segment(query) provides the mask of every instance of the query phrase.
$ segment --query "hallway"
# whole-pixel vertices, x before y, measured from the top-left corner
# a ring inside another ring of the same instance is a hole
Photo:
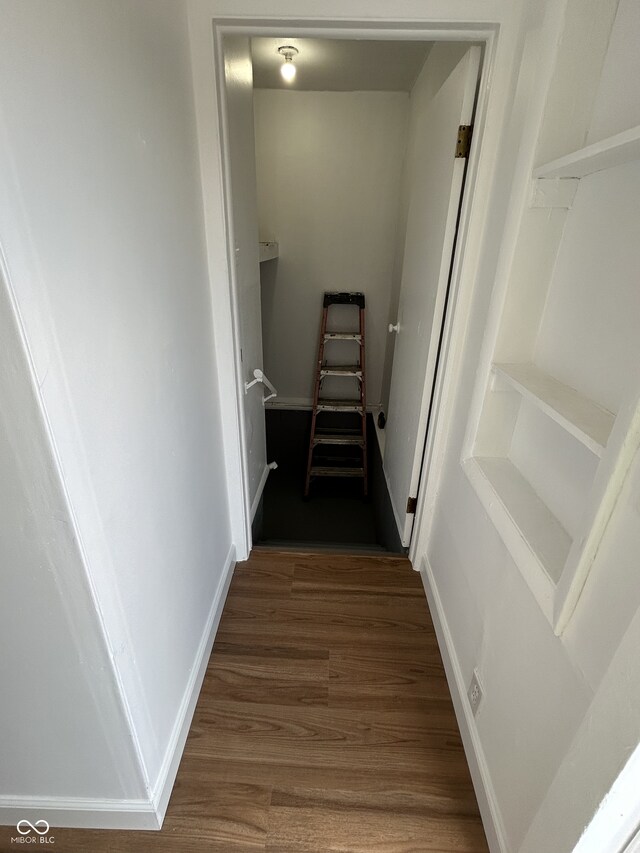
[[[248,561],[237,565],[163,829],[159,834],[55,829],[56,847],[64,851],[87,851],[211,853],[331,853],[418,853],[483,853],[487,848],[421,580],[404,558],[289,554],[256,550]]]

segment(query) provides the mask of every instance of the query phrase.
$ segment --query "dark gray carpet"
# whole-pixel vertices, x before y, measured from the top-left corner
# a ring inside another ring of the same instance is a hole
[[[367,500],[363,499],[362,479],[335,478],[317,478],[312,484],[310,497],[305,501],[303,494],[311,417],[311,412],[272,409],[266,411],[267,439],[267,459],[278,463],[278,468],[270,473],[264,492],[257,534],[258,544],[280,544],[288,542],[353,546],[364,546],[368,549],[400,550],[398,541],[392,542],[389,549],[388,518],[381,524],[380,513],[388,501],[388,495],[377,495],[376,491],[385,490],[384,477],[374,469],[380,464],[373,424],[369,423],[368,435],[369,447],[370,494]]]

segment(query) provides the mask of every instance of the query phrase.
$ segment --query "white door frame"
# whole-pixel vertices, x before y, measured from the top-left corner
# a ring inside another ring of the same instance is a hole
[[[475,108],[473,135],[463,183],[457,230],[454,243],[442,329],[426,429],[426,437],[418,490],[416,510],[409,548],[409,558],[414,568],[419,571],[419,554],[424,554],[434,515],[437,489],[443,466],[449,425],[452,419],[452,411],[474,288],[481,236],[478,204],[473,210],[473,201],[479,186],[488,193],[487,168],[480,158],[490,100],[489,81],[492,77],[491,52],[492,44],[488,42],[482,64]]]
[[[418,497],[424,468],[425,447],[440,352],[440,343],[449,304],[452,264],[457,248],[458,223],[465,195],[468,158],[454,159],[449,140],[444,149],[445,156],[451,160],[451,177],[442,191],[448,193],[441,247],[436,252],[437,270],[431,270],[436,289],[432,319],[423,318],[429,335],[421,387],[415,388],[412,381],[409,394],[418,400],[419,407],[415,415],[415,443],[411,455],[408,481],[404,482],[398,492],[398,471],[386,470],[391,500],[402,544],[410,545],[416,520],[415,513],[406,512],[405,504],[409,496]],[[482,65],[481,49],[471,45],[457,63],[456,69],[467,66],[457,120],[462,124],[471,125],[475,118],[475,108]],[[423,196],[415,207],[412,194],[407,219],[402,280],[398,297],[397,322],[408,324],[412,322],[403,316],[407,293],[416,287],[416,280],[405,279],[408,253],[425,252],[423,259],[427,264],[429,255],[427,247],[418,248],[419,238],[411,229],[412,217],[429,198],[429,193],[423,190]],[[411,373],[412,358],[407,362],[395,364],[399,357],[397,348],[402,346],[402,336],[398,335],[395,344],[387,417],[388,424],[399,416],[397,390],[393,388],[394,379],[408,392],[407,380]],[[397,455],[397,442],[399,435],[388,434],[385,443],[385,461],[399,463]],[[449,81],[447,80],[425,108],[429,111]],[[410,338],[404,345],[406,351],[412,346]],[[416,289],[424,291],[424,280]],[[413,243],[409,242],[409,233],[413,234]],[[424,263],[420,268],[424,272]]]
[[[403,20],[367,21],[333,21],[308,18],[302,23],[285,18],[269,19],[206,16],[211,28],[205,33],[201,17],[193,14],[189,20],[205,218],[205,229],[211,284],[214,334],[220,396],[223,408],[223,429],[231,534],[239,561],[247,558],[252,544],[244,427],[244,381],[240,359],[238,303],[236,290],[232,217],[232,200],[225,109],[222,41],[225,35],[268,36],[312,37],[406,41],[452,41],[484,44],[484,51],[472,145],[469,158],[447,312],[443,332],[441,355],[434,393],[434,399],[409,556],[414,563],[416,544],[423,534],[423,519],[428,519],[427,505],[432,501],[435,484],[439,478],[442,454],[434,453],[434,438],[444,427],[441,411],[443,400],[442,377],[447,373],[450,356],[461,351],[474,282],[473,274],[461,275],[462,266],[473,267],[481,240],[484,220],[479,204],[475,217],[472,203],[477,185],[482,184],[486,193],[492,182],[495,157],[481,158],[487,117],[493,94],[491,87],[499,38],[500,23],[426,22],[408,24]],[[463,263],[472,244],[470,264]],[[225,279],[226,287],[220,287],[220,279]]]

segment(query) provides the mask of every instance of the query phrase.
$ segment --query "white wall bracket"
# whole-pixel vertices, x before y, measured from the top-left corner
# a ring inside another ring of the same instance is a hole
[[[269,400],[277,396],[277,392],[275,388],[272,384],[260,369],[256,368],[253,372],[254,379],[250,382],[245,382],[245,394],[248,393],[249,389],[259,383],[261,383],[268,388],[271,393],[263,398],[263,403],[265,403]]]

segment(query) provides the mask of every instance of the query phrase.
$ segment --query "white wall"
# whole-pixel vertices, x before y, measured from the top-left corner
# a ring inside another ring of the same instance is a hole
[[[114,678],[107,647],[93,609],[91,595],[62,484],[52,457],[46,427],[26,352],[21,341],[5,277],[0,278],[0,338],[3,344],[0,365],[0,506],[0,562],[2,593],[0,597],[0,680],[3,695],[0,704],[0,823],[8,821],[7,808],[30,799],[42,803],[54,794],[59,798],[145,798],[145,785]]]
[[[474,666],[479,669],[486,695],[475,725],[492,788],[491,792],[505,828],[505,849],[530,853],[569,853],[640,738],[640,698],[637,681],[637,619],[640,597],[637,581],[640,479],[637,464],[625,487],[572,620],[561,638],[555,636],[461,469],[460,462],[492,290],[514,275],[511,256],[513,235],[509,225],[527,202],[537,129],[528,122],[536,108],[537,86],[551,66],[562,28],[561,4],[530,4],[519,50],[523,59],[501,151],[501,178],[489,203],[485,239],[469,321],[454,409],[440,447],[446,448],[444,468],[438,484],[434,519],[428,540],[419,549],[427,554],[464,683],[468,685]],[[624,226],[626,246],[611,280],[600,280],[612,307],[621,314],[631,306],[637,274],[631,234],[638,231],[638,207]],[[575,3],[567,18],[578,15],[607,40],[607,8],[602,4]],[[565,251],[572,250],[575,274],[593,243],[593,231],[583,230],[582,245],[578,234],[567,230]],[[605,63],[603,81],[621,77],[611,64],[628,65],[633,59],[613,42]],[[577,93],[580,114],[603,115],[600,97],[607,97],[611,109],[611,91],[604,85],[595,101]],[[576,303],[577,277],[569,283],[575,310],[599,311],[593,280],[586,283],[593,296]],[[599,214],[604,221],[623,212],[603,192]],[[543,132],[542,141],[548,152],[559,144]],[[632,20],[618,21],[614,31],[628,31]],[[600,127],[599,137],[621,128],[612,121],[609,130]],[[601,312],[599,343],[608,322]],[[621,347],[629,341],[626,326],[620,333]],[[557,274],[567,271],[566,259],[558,262]],[[499,215],[500,206],[509,212],[502,225]],[[508,210],[506,201],[513,191],[514,208]],[[640,33],[625,41],[635,45]],[[637,321],[637,310],[625,322]],[[611,405],[618,390],[614,381]]]
[[[638,363],[640,352],[638,321],[640,314],[640,288],[634,275],[628,272],[640,270],[640,244],[633,236],[637,233],[640,190],[640,165],[637,161],[593,175],[580,182],[565,228],[537,341],[536,362],[555,376],[614,413],[622,409],[637,378],[628,366]]]
[[[637,81],[640,76],[640,53],[637,49],[637,36],[640,29],[640,4],[635,0],[619,0],[620,4],[617,16],[611,32],[608,55],[608,60],[604,66],[597,90],[595,105],[586,140],[590,143],[598,141],[609,135],[620,132],[640,124],[640,100],[637,96],[637,86],[629,85],[630,81]]]
[[[405,145],[408,95],[400,92],[313,92],[270,90],[255,91],[256,142],[260,238],[279,241],[279,259],[262,265],[264,369],[284,400],[311,403],[323,293],[327,290],[359,290],[366,294],[367,403],[375,407],[380,403],[394,257],[401,173]],[[354,358],[354,352],[345,344],[344,358]],[[336,394],[346,386],[338,381],[332,386]],[[332,387],[326,382],[326,392],[332,394]]]
[[[640,553],[640,460],[637,460],[596,564],[593,569],[567,636],[567,655],[578,669],[583,668],[589,684],[594,690],[591,702],[565,750],[558,757],[555,775],[528,831],[521,849],[523,853],[539,853],[543,851],[570,850],[605,800],[609,790],[640,741],[640,668],[637,663],[640,644],[640,598],[637,581],[638,557]],[[615,849],[598,841],[588,841],[588,831],[579,853],[599,853]],[[609,828],[612,834],[627,815],[619,807],[609,813]],[[637,819],[638,783],[637,768],[635,782],[631,790]]]
[[[98,602],[93,619],[102,623],[138,744],[151,796],[158,797],[163,782],[176,769],[171,763],[199,674],[200,655],[206,655],[228,566],[232,556],[203,227],[202,203],[185,5],[169,0],[79,0],[3,2],[0,38],[1,174],[0,233],[17,307],[20,312],[84,560],[84,570]],[[50,778],[42,792],[54,797],[64,792],[58,778]],[[63,676],[68,654],[62,648],[51,662]],[[97,792],[109,770],[93,763]],[[124,766],[120,791],[133,785]],[[69,713],[66,705],[49,711],[56,719]],[[84,628],[78,622],[76,642],[84,643]]]
[[[558,838],[575,839],[587,825],[640,740],[640,686],[637,679],[638,632],[640,628],[640,593],[637,570],[640,553],[640,458],[635,458],[573,617],[564,635],[566,655],[593,690],[593,698],[565,754],[561,756],[553,783],[528,832],[522,850],[531,853],[555,844]],[[640,311],[637,282],[640,211],[638,200],[640,163],[636,162],[582,179],[569,217],[554,272],[552,297],[547,302],[539,342],[539,357],[557,365],[559,357],[574,388],[581,385],[615,412],[635,403],[640,389],[637,372]],[[640,121],[640,96],[636,87],[628,86],[638,62],[636,46],[640,37],[640,4],[621,0],[614,20],[586,134],[587,143],[619,132]],[[564,333],[574,339],[574,352],[566,354],[551,344],[553,327],[564,319]],[[595,853],[603,848],[586,833],[581,853]],[[602,356],[596,365],[583,345],[586,336]],[[577,375],[575,352],[584,353],[582,378]],[[568,313],[569,302],[573,301],[573,314]],[[623,818],[621,809],[614,820]],[[608,4],[615,12],[616,2]]]

